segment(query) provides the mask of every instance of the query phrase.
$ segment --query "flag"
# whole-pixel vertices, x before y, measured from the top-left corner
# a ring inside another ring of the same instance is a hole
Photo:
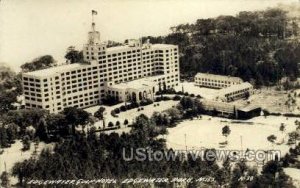
[[[97,15],[97,11],[93,10],[92,11],[92,15]]]

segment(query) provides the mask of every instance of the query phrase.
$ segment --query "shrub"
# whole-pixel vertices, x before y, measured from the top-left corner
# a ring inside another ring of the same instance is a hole
[[[187,96],[190,94],[187,92],[185,92],[184,95]]]
[[[118,127],[120,127],[120,122],[118,120],[116,123],[117,128]]]
[[[195,96],[198,98],[203,98],[199,95]]]
[[[173,98],[174,101],[178,101],[182,98],[178,95],[175,95]]]
[[[108,127],[113,127],[115,125],[111,122],[109,122],[108,125]]]
[[[175,92],[174,88],[169,88],[171,89],[168,89],[164,92],[167,94],[176,94],[176,90]]]
[[[164,101],[171,100],[171,98],[166,96],[165,96],[161,99]]]
[[[111,114],[113,117],[118,117],[116,114],[115,110],[113,110],[112,109]]]
[[[128,123],[129,123],[127,119],[124,120],[124,125],[128,125]]]
[[[144,110],[143,106],[142,108],[141,106],[140,110]]]
[[[138,108],[137,111],[140,111],[140,108]]]
[[[144,99],[146,100],[142,100],[140,103],[141,106],[145,106],[153,103],[153,101],[149,99]]]
[[[118,108],[117,108],[114,110],[116,114],[120,113],[120,109]]]
[[[120,105],[120,110],[123,112],[127,110],[125,106],[123,104],[121,107]]]
[[[132,108],[130,109],[135,108],[136,108],[140,106],[137,102],[133,102],[135,103],[131,103],[130,107]]]
[[[155,100],[155,102],[160,102],[162,99],[159,97],[158,96]]]
[[[195,97],[195,95],[194,94],[190,94],[190,97]]]
[[[129,110],[131,110],[133,108],[131,104],[130,104],[128,105],[127,105],[126,109]]]

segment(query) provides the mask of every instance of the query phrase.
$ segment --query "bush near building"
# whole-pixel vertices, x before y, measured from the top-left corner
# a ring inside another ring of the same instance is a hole
[[[113,127],[115,125],[111,122],[109,122],[108,125],[108,127]]]

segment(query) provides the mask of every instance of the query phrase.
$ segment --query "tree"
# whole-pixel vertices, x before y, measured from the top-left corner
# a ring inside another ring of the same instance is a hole
[[[8,91],[2,90],[4,92],[0,92],[0,114],[2,114],[9,111],[9,110],[13,110],[13,105],[11,105],[15,102],[17,102],[17,97],[16,93],[12,91]]]
[[[274,146],[273,145],[275,141],[277,138],[276,136],[272,134],[273,135],[268,136],[267,139],[270,143],[271,141],[273,148]]]
[[[295,147],[297,144],[297,140],[299,140],[300,136],[298,132],[296,131],[292,131],[294,132],[289,133],[289,138],[294,144],[295,142]]]
[[[282,133],[285,131],[285,125],[282,123],[279,129]]]
[[[125,126],[128,125],[128,120],[126,119],[125,118],[124,123]]]
[[[119,129],[120,127],[120,122],[118,121],[117,120],[116,125]]]
[[[1,181],[1,185],[0,183],[1,187],[7,188],[5,187],[10,187],[10,184],[9,175],[5,170],[1,175],[0,177]]]
[[[6,129],[5,129],[3,125],[0,127],[0,147],[8,147],[9,142]]]
[[[48,135],[51,137],[59,136],[57,137],[62,136],[70,135],[70,132],[68,127],[68,123],[65,118],[65,115],[63,114],[50,114],[46,116],[47,127]]]
[[[74,107],[67,107],[69,108],[65,108],[62,113],[65,115],[65,119],[67,123],[68,124],[72,126],[72,133],[75,134],[75,128],[80,125],[83,126],[87,124],[88,124],[89,117],[89,113],[85,111],[82,109]]]
[[[66,54],[65,57],[70,63],[79,63],[83,62],[83,53],[84,52],[75,50],[75,48],[71,46],[68,49]]]
[[[12,170],[12,174],[13,176],[17,176],[19,184],[22,185],[23,183],[24,177],[26,173],[25,174],[24,163],[20,162],[18,162],[13,166]]]
[[[14,123],[10,123],[6,125],[7,127],[7,137],[9,142],[11,143],[15,142],[13,141],[18,138],[18,125],[17,125]]]
[[[167,88],[166,84],[167,83],[163,82],[163,92],[166,92]]]
[[[22,150],[25,151],[29,150],[31,145],[30,137],[27,135],[25,136],[24,136],[22,140],[23,146]]]
[[[105,109],[105,108],[101,106],[94,114],[95,117],[101,119],[99,120],[103,120],[103,116]]]
[[[41,120],[41,119],[45,117],[47,113],[45,110],[37,108],[33,108],[29,109],[24,109],[16,110],[12,110],[7,113],[5,119],[3,120],[7,123],[13,123],[19,126],[21,134],[24,134],[26,127],[31,126],[33,126],[36,130],[38,126],[38,125]]]
[[[111,122],[109,122],[108,125],[108,127],[113,127],[115,125]]]
[[[0,110],[0,114],[3,114],[15,108],[13,104],[18,102],[16,97],[22,93],[21,75],[16,73],[10,69],[8,65],[4,65],[0,63]]]
[[[37,136],[40,140],[47,141],[49,140],[49,137],[47,128],[47,124],[45,120],[46,119],[41,119],[37,127],[35,135],[36,135],[36,138]]]
[[[226,144],[227,142],[227,138],[229,135],[231,131],[228,125],[225,125],[222,129],[222,135],[225,136],[226,140]]]
[[[282,123],[279,129],[282,133],[282,136],[285,131],[285,125]],[[283,137],[283,139],[284,139],[284,138]]]
[[[22,72],[29,72],[37,70],[39,70],[47,68],[54,66],[55,66],[56,63],[54,59],[51,55],[46,55],[39,57],[28,63],[21,65]]]

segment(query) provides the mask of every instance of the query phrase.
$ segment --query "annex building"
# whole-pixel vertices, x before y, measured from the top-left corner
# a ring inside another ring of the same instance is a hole
[[[169,89],[179,84],[179,55],[178,46],[167,44],[152,44],[148,41],[144,43],[140,40],[128,40],[128,43],[114,47],[107,47],[106,43],[100,41],[100,32],[95,30],[95,23],[92,23],[92,29],[88,34],[88,42],[83,48],[83,54],[85,63],[76,63],[57,66],[47,69],[24,73],[22,74],[22,78],[26,108],[40,108],[48,110],[51,113],[56,113],[61,111],[66,107],[76,107],[83,108],[93,106],[101,103],[102,99],[109,95],[115,97],[120,101],[135,99],[139,101],[147,98],[152,99],[159,86],[163,84]]]
[[[204,73],[197,73],[194,78],[195,85],[197,86],[213,88],[225,88],[233,85],[240,84],[244,81],[241,78],[237,77],[227,76],[219,75]]]
[[[242,98],[246,98],[253,94],[253,86],[248,82],[244,82],[241,78],[237,77],[226,76],[220,75],[211,74],[203,73],[197,73],[194,78],[195,84],[197,86],[201,87],[205,87],[219,89],[218,91],[217,89],[215,96],[215,100],[225,102],[229,102]]]

